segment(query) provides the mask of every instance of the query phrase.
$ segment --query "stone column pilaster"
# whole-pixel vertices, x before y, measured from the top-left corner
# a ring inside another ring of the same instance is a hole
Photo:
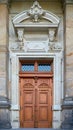
[[[8,62],[7,60],[8,54],[8,0],[0,0],[0,95],[5,96],[7,96],[7,85],[8,87],[7,83],[7,79],[8,73],[7,75],[7,70],[8,64],[7,66]]]
[[[64,3],[65,9],[65,96],[69,96],[67,97],[72,96],[73,96],[73,0],[65,0],[65,5]]]

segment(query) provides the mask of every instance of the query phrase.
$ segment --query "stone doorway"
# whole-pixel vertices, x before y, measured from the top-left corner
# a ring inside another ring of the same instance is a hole
[[[15,32],[14,33],[15,37],[14,41],[10,41],[9,46],[10,44],[10,67],[9,69],[10,75],[11,91],[10,89],[11,105],[11,119],[12,127],[14,128],[18,128],[21,126],[20,119],[20,110],[21,108],[19,99],[20,97],[20,91],[19,76],[19,72],[20,68],[19,63],[21,59],[27,60],[38,59],[45,59],[50,60],[48,59],[53,59],[53,91],[52,96],[53,94],[52,105],[52,126],[53,128],[57,128],[60,127],[61,121],[61,104],[63,97],[63,89],[64,83],[63,78],[64,80],[64,73],[63,75],[64,70],[63,65],[64,67],[63,52],[63,37],[58,38],[60,37],[58,36],[62,36],[63,32],[61,30],[60,32],[61,26],[59,17],[52,13],[47,11],[48,10],[44,10],[41,8],[40,7],[38,2],[34,2],[32,7],[29,9],[28,10],[28,14],[27,11],[24,11],[20,13],[13,18],[13,27]],[[36,10],[36,9],[38,10],[37,13],[37,20],[35,16]],[[31,10],[33,10],[34,14],[30,14]],[[36,76],[32,77],[35,79]],[[40,20],[41,17],[41,22]],[[40,13],[41,11],[41,15]],[[34,84],[33,86],[35,86]],[[35,83],[35,80],[34,81]]]

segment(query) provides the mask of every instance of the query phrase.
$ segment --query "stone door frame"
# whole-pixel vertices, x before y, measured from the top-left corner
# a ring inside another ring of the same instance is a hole
[[[19,115],[20,107],[20,103],[19,99],[20,95],[18,94],[20,94],[19,79],[19,60],[22,58],[24,58],[25,61],[25,58],[31,59],[32,58],[45,58],[49,59],[52,58],[53,60],[53,66],[54,70],[53,75],[54,75],[53,80],[53,102],[52,109],[53,113],[52,126],[53,128],[57,128],[60,127],[61,123],[61,104],[64,94],[64,83],[63,78],[64,80],[64,73],[63,75],[64,70],[62,69],[64,69],[63,56],[63,51],[59,51],[61,52],[51,53],[22,53],[10,52],[10,67],[9,65],[10,75],[11,89],[10,89],[11,105],[11,120],[12,128],[19,128],[20,126],[20,119]]]

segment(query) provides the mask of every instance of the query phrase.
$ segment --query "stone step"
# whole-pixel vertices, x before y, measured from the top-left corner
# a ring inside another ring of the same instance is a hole
[[[18,128],[16,129],[0,129],[3,130],[73,130],[71,129],[59,129],[47,128]]]

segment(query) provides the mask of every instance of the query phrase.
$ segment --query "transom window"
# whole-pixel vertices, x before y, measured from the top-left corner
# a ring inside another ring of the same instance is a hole
[[[21,64],[20,71],[25,72],[36,72],[34,71],[39,72],[48,72],[52,71],[52,60],[51,62],[47,61],[46,63],[46,60],[44,64],[42,60],[42,62],[40,61],[31,61],[33,62],[29,61],[25,61],[25,62],[22,63],[21,61]]]
[[[51,71],[51,65],[47,64],[39,64],[38,67],[38,71],[45,72],[43,71],[49,72],[47,71]]]
[[[24,64],[21,66],[21,70],[25,72],[26,71],[31,72],[29,71],[34,71],[34,64]]]

